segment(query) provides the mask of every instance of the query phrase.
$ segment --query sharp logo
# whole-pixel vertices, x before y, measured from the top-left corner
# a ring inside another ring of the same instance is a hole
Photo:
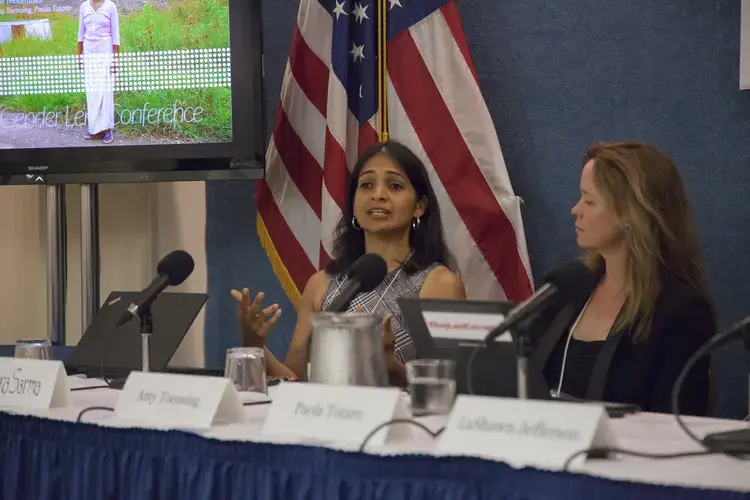
[[[45,171],[49,169],[50,168],[46,165],[32,165],[28,166],[28,168],[29,171]]]
[[[115,304],[121,300],[121,297],[118,297],[108,302],[108,306],[111,306]]]

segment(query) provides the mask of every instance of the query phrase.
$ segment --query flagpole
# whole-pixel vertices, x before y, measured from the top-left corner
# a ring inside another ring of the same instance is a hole
[[[378,27],[377,31],[378,45],[378,102],[379,118],[378,122],[379,126],[379,141],[383,142],[387,141],[389,136],[388,131],[387,87],[387,61],[386,57],[387,47],[387,31],[386,27],[387,7],[387,0],[377,0],[378,6],[377,11]]]

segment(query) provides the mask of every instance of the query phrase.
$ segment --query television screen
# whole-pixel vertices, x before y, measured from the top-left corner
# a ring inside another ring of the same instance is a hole
[[[261,169],[265,147],[262,65],[262,39],[259,1],[233,0],[0,0],[0,174],[103,174],[159,170]]]

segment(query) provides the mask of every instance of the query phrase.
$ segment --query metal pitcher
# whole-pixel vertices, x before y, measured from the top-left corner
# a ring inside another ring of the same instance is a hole
[[[312,331],[311,336],[309,378],[309,382],[331,385],[389,386],[385,355],[382,341],[381,322],[377,316],[361,313],[335,313],[325,312],[311,315]]]

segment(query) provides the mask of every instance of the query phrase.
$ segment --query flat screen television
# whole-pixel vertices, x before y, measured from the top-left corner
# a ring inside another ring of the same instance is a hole
[[[260,178],[264,174],[265,124],[261,6],[260,0],[0,0],[0,181],[7,183],[82,183]]]

